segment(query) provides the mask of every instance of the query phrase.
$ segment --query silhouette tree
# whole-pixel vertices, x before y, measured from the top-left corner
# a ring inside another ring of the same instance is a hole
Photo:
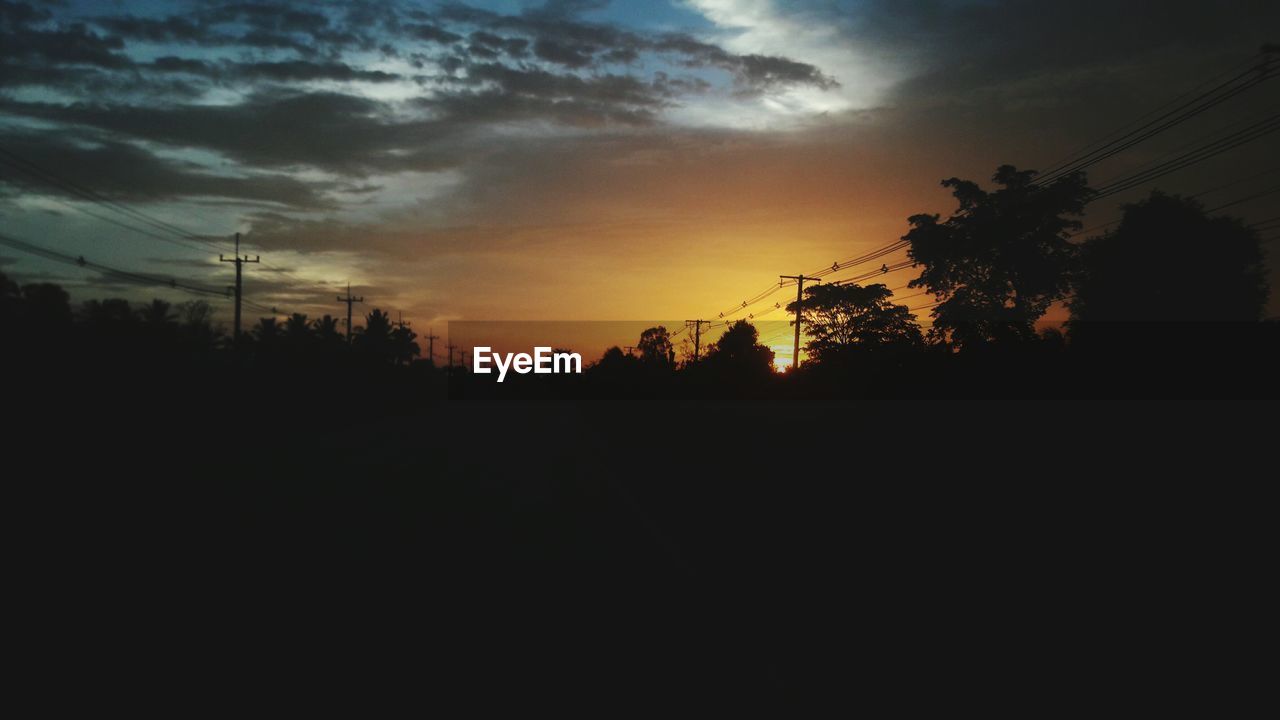
[[[339,329],[340,325],[340,320],[327,314],[313,323],[317,344],[324,350],[335,350],[340,348],[346,343]]]
[[[82,303],[80,314],[84,322],[92,326],[104,329],[113,326],[131,324],[135,317],[131,307],[127,300],[116,298],[110,298],[99,301],[95,299],[88,300]]]
[[[169,326],[176,322],[176,317],[172,312],[172,303],[159,299],[154,299],[148,304],[138,310],[138,317],[145,324],[153,328],[161,328]]]
[[[301,345],[306,343],[312,336],[312,330],[306,314],[294,313],[286,319],[284,330],[284,336]]]
[[[664,326],[656,326],[643,331],[637,344],[640,362],[652,367],[674,367],[674,350],[669,333]]]
[[[391,330],[391,345],[394,361],[399,364],[410,365],[420,354],[420,346],[415,342],[417,335],[406,325],[397,325]]]
[[[275,348],[278,345],[280,337],[280,327],[275,317],[265,317],[259,319],[258,325],[254,328],[253,335],[260,347],[267,349]]]
[[[943,300],[933,311],[935,321],[929,337],[961,348],[1036,339],[1034,322],[1068,291],[1077,248],[1069,240],[1069,231],[1080,229],[1080,222],[1064,216],[1080,215],[1090,194],[1083,173],[1073,173],[1043,185],[1032,184],[1036,174],[1006,165],[998,169],[992,178],[1001,188],[993,192],[984,191],[974,182],[952,178],[942,182],[959,202],[959,208],[946,222],[939,222],[940,216],[924,214],[910,217],[911,230],[902,238],[910,243],[908,256],[924,267],[920,278],[911,282],[910,287],[923,287]]]
[[[1082,324],[1104,321],[1180,321],[1185,322],[1230,321],[1254,322],[1262,318],[1269,291],[1258,235],[1237,218],[1207,216],[1201,204],[1192,199],[1156,192],[1143,201],[1125,206],[1121,222],[1115,230],[1085,243],[1075,297],[1070,303],[1072,335],[1078,336]]]
[[[773,373],[774,352],[766,346],[759,344],[757,329],[746,320],[739,320],[731,325],[721,337],[709,347],[705,360],[702,365],[714,374],[726,378],[740,380],[767,377]]]
[[[303,359],[311,350],[315,340],[311,326],[305,314],[293,313],[286,319],[280,334],[280,342],[282,349],[294,359],[299,360]]]
[[[178,321],[182,336],[190,343],[199,348],[208,349],[212,348],[218,340],[220,334],[214,323],[214,307],[207,302],[202,300],[194,300],[180,303],[175,306]]]
[[[61,286],[51,283],[36,283],[22,286],[24,313],[28,326],[34,329],[46,329],[52,331],[57,331],[70,325],[72,320],[69,295]]]
[[[835,355],[855,349],[880,349],[892,347],[911,347],[921,345],[924,339],[907,306],[891,303],[892,292],[882,283],[863,287],[855,284],[843,285],[828,284],[807,287],[800,308],[802,320],[812,338],[805,347],[815,361],[821,362]],[[792,302],[786,308],[788,312],[797,312],[797,302]]]
[[[139,337],[139,342],[145,344],[151,352],[176,349],[178,345],[175,341],[178,335],[178,328],[171,303],[160,299],[155,299],[137,310]]]
[[[396,354],[392,336],[392,324],[387,314],[375,308],[366,317],[365,327],[358,329],[353,339],[353,346],[360,354],[376,362],[382,362],[391,363],[395,362]]]
[[[612,346],[606,350],[601,358],[596,364],[597,367],[608,368],[612,368],[621,367],[636,362],[634,356],[627,355],[619,346]]]
[[[19,316],[22,299],[21,291],[17,283],[8,278],[4,273],[0,273],[0,321],[4,321],[7,326]]]

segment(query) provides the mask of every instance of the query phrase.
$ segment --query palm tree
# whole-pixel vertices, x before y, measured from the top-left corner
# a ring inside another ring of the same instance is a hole
[[[417,335],[404,324],[398,324],[391,334],[391,343],[393,356],[396,363],[408,365],[412,363],[414,359],[420,355],[420,347],[415,341]]]
[[[284,329],[285,337],[298,344],[302,344],[311,339],[312,335],[311,326],[305,314],[297,313],[293,313],[286,321]]]
[[[272,317],[265,317],[260,319],[258,324],[253,331],[255,336],[259,343],[266,344],[272,344],[280,337],[279,326],[276,318]]]
[[[367,315],[365,326],[358,331],[353,340],[353,345],[355,349],[369,357],[379,361],[394,362],[396,358],[393,347],[392,324],[388,315],[376,308]]]
[[[334,350],[345,345],[345,340],[339,330],[340,320],[327,314],[312,323],[317,342],[323,348],[330,351]]]

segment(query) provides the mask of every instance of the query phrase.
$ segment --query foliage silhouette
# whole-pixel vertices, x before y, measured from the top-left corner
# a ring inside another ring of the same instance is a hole
[[[731,381],[741,382],[769,378],[773,373],[774,352],[766,346],[760,344],[757,329],[747,320],[738,320],[728,327],[724,334],[709,347],[705,360],[697,365],[707,368],[704,372],[709,372]]]
[[[138,316],[141,322],[154,328],[163,328],[175,324],[177,319],[173,313],[171,304],[161,299],[153,299],[152,302],[138,310]]]
[[[908,255],[923,268],[919,279],[911,281],[910,287],[923,287],[942,300],[933,311],[934,323],[930,331],[931,340],[959,348],[1023,342],[1036,339],[1034,324],[1052,304],[1068,292],[1077,249],[1069,240],[1069,231],[1078,230],[1081,222],[1068,217],[1081,215],[1091,192],[1082,173],[1069,174],[1044,185],[1033,184],[1036,173],[1005,165],[998,169],[992,179],[1001,187],[993,192],[984,191],[974,182],[953,178],[943,181],[959,203],[959,209],[943,223],[938,215],[921,214],[910,217],[911,230],[902,238],[909,243]]]
[[[393,334],[393,327],[388,315],[375,307],[366,317],[365,325],[357,330],[353,338],[353,349],[367,361],[377,364],[395,364],[398,359],[398,350]]]
[[[223,339],[223,333],[220,327],[214,323],[214,307],[207,302],[202,300],[182,302],[175,306],[182,337],[192,347],[207,351],[213,349]]]
[[[411,365],[421,353],[420,345],[416,342],[417,334],[404,324],[397,324],[391,333],[391,348],[393,360],[396,364]]]
[[[800,311],[805,330],[812,339],[804,345],[813,362],[822,362],[850,352],[916,348],[923,344],[923,336],[907,306],[891,303],[892,293],[884,284],[875,284],[864,287],[855,284],[843,285],[826,284],[807,287],[802,302],[790,302],[785,309],[792,313]]]
[[[37,332],[55,332],[70,325],[72,320],[69,294],[61,287],[52,283],[36,283],[23,286],[22,294],[25,310],[24,314],[27,326]]]
[[[313,322],[313,328],[318,347],[321,351],[331,355],[343,350],[345,346],[345,340],[340,330],[341,320],[327,314]]]
[[[1258,235],[1237,218],[1209,217],[1197,200],[1154,192],[1143,201],[1126,206],[1117,229],[1083,244],[1080,269],[1075,296],[1069,304],[1072,315],[1070,325],[1077,336],[1083,324],[1099,322],[1253,322],[1261,320],[1269,290]]]
[[[663,325],[643,330],[636,347],[639,352],[640,361],[648,366],[667,368],[674,368],[675,362],[674,348],[670,338],[670,334]]]

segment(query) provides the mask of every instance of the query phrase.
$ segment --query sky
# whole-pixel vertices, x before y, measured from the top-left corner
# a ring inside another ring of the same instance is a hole
[[[956,176],[986,183],[998,165],[1044,168],[1249,59],[1280,28],[1280,3],[968,0],[730,0],[426,2],[0,2],[0,148],[42,170],[172,226],[148,235],[89,214],[119,218],[47,180],[0,165],[0,223],[5,234],[112,266],[223,288],[231,283],[231,237],[242,232],[243,250],[264,260],[246,267],[246,297],[282,312],[344,313],[335,296],[349,286],[371,306],[401,313],[420,331],[458,321],[709,319],[786,275],[812,271],[897,240],[915,213],[949,213],[955,206],[940,180]],[[1275,135],[1090,206],[1085,226],[1106,223],[1153,187],[1190,195],[1252,221],[1280,215],[1277,195],[1234,203],[1277,186],[1280,143]],[[1094,186],[1280,110],[1280,85],[1267,84],[1089,170]],[[178,290],[143,288],[0,247],[0,270],[23,281],[60,281],[78,298],[191,299]],[[891,287],[909,280],[908,270],[885,280]]]

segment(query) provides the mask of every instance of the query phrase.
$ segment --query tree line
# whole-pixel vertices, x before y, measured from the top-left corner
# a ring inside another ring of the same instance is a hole
[[[794,374],[798,386],[850,388],[877,385],[943,387],[978,380],[1055,382],[1072,373],[1097,375],[1106,357],[1118,365],[1145,365],[1149,375],[1207,359],[1216,367],[1235,360],[1237,373],[1262,359],[1274,359],[1277,322],[1262,322],[1269,290],[1260,234],[1238,218],[1211,215],[1194,199],[1156,192],[1124,208],[1120,220],[1103,234],[1080,240],[1084,209],[1094,195],[1081,172],[1038,183],[1035,173],[1002,165],[993,176],[994,190],[955,177],[944,181],[959,205],[949,217],[933,214],[913,215],[902,241],[919,277],[907,285],[932,301],[928,327],[882,283],[814,284],[784,309],[804,322],[806,361]],[[150,354],[227,352],[233,344],[213,319],[213,307],[200,300],[173,305],[158,299],[136,308],[123,299],[89,300],[73,313],[66,290],[52,283],[17,284],[0,274],[0,320],[30,344],[75,334],[84,353],[140,349]],[[773,350],[760,343],[756,327],[739,319],[696,359],[687,351],[679,362],[670,331],[662,326],[646,329],[637,342],[635,356],[613,346],[588,368],[584,382],[597,392],[715,384],[739,392],[778,385]],[[234,355],[260,365],[335,363],[388,367],[433,366],[432,359],[422,360],[416,333],[375,308],[347,338],[336,317],[261,318],[239,341]],[[1037,328],[1037,322],[1057,303],[1070,312],[1064,330]]]

